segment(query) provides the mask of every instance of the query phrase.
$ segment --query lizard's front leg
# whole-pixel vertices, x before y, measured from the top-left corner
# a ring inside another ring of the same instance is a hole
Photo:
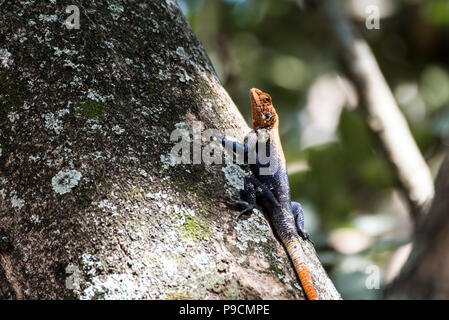
[[[228,201],[227,202],[230,206],[237,207],[243,209],[238,216],[239,219],[243,215],[247,214],[251,214],[256,207],[256,191],[252,176],[248,176],[244,178],[244,188],[241,192],[241,199],[237,199]]]
[[[254,184],[251,177],[245,177],[244,182],[244,188],[241,192],[241,199],[227,200],[226,202],[229,206],[236,207],[240,209],[243,209],[239,214],[238,218],[245,214],[251,214],[256,207],[256,193]],[[227,137],[223,136],[221,138],[222,145],[234,153],[243,155],[246,159],[248,156],[249,151],[247,143],[242,144],[238,142],[230,140]]]
[[[242,144],[238,142],[231,140],[224,136],[221,136],[221,138],[222,146],[227,149],[233,152],[233,153],[240,154],[242,154],[246,159],[249,151],[248,146],[246,143]]]

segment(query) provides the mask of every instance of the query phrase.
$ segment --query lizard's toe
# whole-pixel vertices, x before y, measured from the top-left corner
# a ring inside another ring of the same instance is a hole
[[[228,198],[225,201],[225,203],[229,206],[234,208],[245,209],[249,206],[249,203],[245,201],[236,199],[232,199]]]
[[[248,204],[248,205],[245,209],[241,211],[237,217],[237,219],[239,219],[244,215],[249,215],[253,213],[253,209],[257,208],[254,206],[256,205],[252,205]]]
[[[306,230],[302,228],[303,229],[298,228],[298,233],[302,239],[308,241],[313,245],[314,245],[314,243],[311,239],[309,234]]]

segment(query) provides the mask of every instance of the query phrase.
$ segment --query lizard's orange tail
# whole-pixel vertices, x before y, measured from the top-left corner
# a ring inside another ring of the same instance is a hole
[[[313,285],[312,281],[311,276],[307,267],[303,261],[303,251],[300,245],[299,240],[295,239],[291,239],[286,245],[287,250],[294,265],[302,286],[306,295],[309,300],[318,300],[318,295]]]

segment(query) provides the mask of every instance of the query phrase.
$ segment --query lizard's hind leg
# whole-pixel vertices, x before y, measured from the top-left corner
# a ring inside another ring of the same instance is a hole
[[[298,233],[302,238],[306,240],[310,240],[309,235],[306,231],[304,227],[304,216],[302,207],[300,203],[292,201],[291,204],[292,208],[292,212],[294,216]]]

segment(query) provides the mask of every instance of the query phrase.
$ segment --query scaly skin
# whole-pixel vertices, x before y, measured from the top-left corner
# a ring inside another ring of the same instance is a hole
[[[262,160],[255,143],[251,143],[251,139],[246,139],[244,145],[229,140],[222,136],[222,144],[236,152],[243,152],[246,160],[252,157],[257,161],[249,166],[253,175],[245,178],[245,184],[241,200],[235,200],[230,204],[244,208],[240,215],[250,213],[258,204],[269,217],[278,236],[284,245],[293,263],[306,296],[310,300],[317,300],[318,296],[311,279],[308,269],[303,260],[304,253],[300,244],[300,237],[308,240],[308,235],[304,229],[304,221],[302,209],[299,203],[290,201],[290,188],[284,155],[279,134],[279,121],[278,116],[273,106],[271,97],[267,94],[258,89],[252,88],[250,92],[250,96],[252,108],[252,122],[254,131],[257,137],[266,136],[270,152],[270,163]],[[268,174],[262,170],[271,165],[272,170]]]

